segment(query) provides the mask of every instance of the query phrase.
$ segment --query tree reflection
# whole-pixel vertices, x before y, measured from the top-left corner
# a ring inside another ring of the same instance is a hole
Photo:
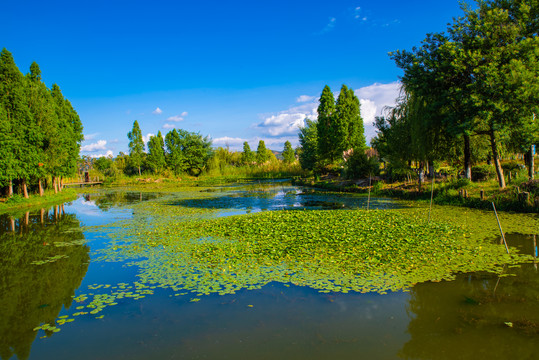
[[[500,277],[490,274],[475,274],[459,275],[455,281],[417,284],[411,291],[411,296],[407,310],[411,319],[407,329],[412,338],[404,346],[399,354],[402,358],[409,359],[528,359],[535,358],[539,350],[539,273],[535,264],[525,264],[520,267],[503,269],[505,276]],[[522,252],[531,254],[534,249],[534,236],[511,235],[507,241],[519,246]]]
[[[33,329],[43,323],[54,323],[63,306],[67,308],[71,307],[75,290],[79,287],[88,267],[89,257],[89,247],[83,244],[84,237],[78,219],[72,214],[63,214],[63,206],[55,206],[52,211],[42,210],[31,214],[27,212],[16,219],[7,215],[0,216],[0,358],[8,359],[15,355],[20,359],[29,358],[31,346],[37,334]],[[51,262],[51,257],[59,255],[67,256]],[[40,265],[35,263],[48,261]]]

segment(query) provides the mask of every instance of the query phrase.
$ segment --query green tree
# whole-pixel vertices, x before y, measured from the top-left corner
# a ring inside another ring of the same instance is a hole
[[[129,153],[130,159],[135,167],[137,167],[139,176],[141,175],[141,170],[140,168],[144,158],[144,143],[141,130],[136,119],[133,124],[133,129],[127,134],[129,141],[130,139],[129,146]]]
[[[286,141],[284,145],[283,154],[282,152],[283,159],[285,163],[289,164],[295,161],[295,154],[291,144],[289,141]]]
[[[259,166],[269,160],[269,158],[266,147],[265,146],[265,142],[262,140],[260,140],[258,144],[256,155],[256,161]]]
[[[318,135],[317,130],[318,128],[316,120],[311,120],[307,118],[305,121],[305,126],[300,128],[299,137],[300,148],[301,150],[299,153],[299,161],[302,168],[308,170],[313,170],[319,161],[318,140]]]
[[[255,155],[251,150],[249,145],[248,142],[244,142],[243,145],[243,151],[241,155],[242,163],[245,165],[250,165],[254,163],[255,161]]]
[[[197,133],[193,133],[180,129],[174,129],[165,135],[166,155],[167,164],[177,175],[183,172],[188,172],[193,175],[199,175],[206,166],[207,162],[212,157],[211,140],[207,137],[203,137]]]
[[[151,136],[148,142],[148,152],[147,161],[149,166],[156,174],[161,172],[164,168],[166,164],[165,155],[164,145],[164,141],[162,135],[159,130],[157,136]]]
[[[4,48],[0,54],[0,182],[4,185],[8,185],[8,196],[13,195],[13,180],[21,176],[20,163],[23,158],[21,152],[24,152],[19,121],[30,116],[25,105],[24,96],[24,87],[22,75],[16,66],[11,53]]]
[[[317,125],[318,143],[317,147],[319,152],[319,160],[332,162],[335,161],[337,156],[334,150],[334,145],[337,138],[338,134],[334,133],[335,129],[334,123],[335,101],[334,96],[329,86],[326,85],[322,92],[319,100]]]
[[[353,148],[357,152],[362,152],[366,149],[366,144],[363,121],[360,115],[360,105],[359,100],[355,95],[353,89],[348,89],[347,85],[342,85],[342,87],[336,103],[334,121],[333,120],[334,128],[333,132],[336,136],[334,144],[335,158],[341,157],[343,152]]]

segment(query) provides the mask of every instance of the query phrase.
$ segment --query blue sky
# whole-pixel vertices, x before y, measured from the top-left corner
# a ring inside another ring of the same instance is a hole
[[[2,32],[0,44],[12,53],[21,71],[26,74],[33,60],[40,65],[45,83],[49,86],[56,82],[81,116],[85,137],[81,154],[94,156],[127,152],[127,132],[131,130],[134,119],[138,121],[144,135],[168,132],[173,126],[212,137],[215,146],[229,145],[231,149],[241,149],[242,141],[248,141],[253,149],[261,138],[270,149],[282,150],[285,140],[297,145],[297,130],[307,116],[316,118],[317,99],[326,83],[337,93],[343,83],[354,89],[360,100],[368,139],[373,135],[372,121],[385,105],[391,105],[398,93],[398,78],[401,73],[388,56],[388,52],[418,46],[427,33],[443,31],[452,18],[462,14],[457,0],[363,1],[359,0],[315,1],[274,0],[270,1],[49,1],[9,1],[2,5]]]

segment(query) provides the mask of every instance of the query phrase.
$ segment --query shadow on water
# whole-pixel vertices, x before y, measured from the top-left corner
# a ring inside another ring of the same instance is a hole
[[[505,268],[501,276],[483,273],[461,274],[454,281],[435,283],[426,283],[418,284],[411,289],[411,295],[407,308],[410,318],[408,329],[411,338],[398,353],[400,357],[408,359],[528,359],[537,358],[539,351],[539,272],[537,263]],[[537,235],[506,234],[508,245],[519,248],[522,253],[536,255]]]
[[[369,199],[365,196],[355,196],[348,194],[329,193],[295,186],[270,184],[264,185],[258,184],[232,190],[225,188],[211,190],[216,196],[212,198],[198,199],[188,199],[171,202],[168,205],[172,205],[196,208],[231,210],[223,215],[239,214],[263,211],[288,210],[323,210],[346,209],[366,209],[369,201],[369,209],[390,209],[402,207],[392,199],[373,197]]]
[[[33,341],[38,333],[32,329],[43,323],[54,323],[63,307],[68,309],[72,304],[72,296],[80,285],[88,269],[89,255],[89,247],[84,244],[84,236],[80,228],[80,224],[75,215],[65,213],[63,204],[47,209],[42,209],[31,213],[27,212],[17,218],[6,215],[0,215],[0,357],[5,360],[15,356],[20,359],[28,359]],[[46,330],[45,336],[50,337],[54,332]]]

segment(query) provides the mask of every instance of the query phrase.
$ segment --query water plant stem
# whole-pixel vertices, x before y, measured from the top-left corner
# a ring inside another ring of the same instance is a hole
[[[509,251],[504,234],[498,217],[496,209],[494,202],[492,202],[492,204],[496,217],[499,228],[501,235],[502,238],[507,252],[508,255],[509,253]]]

